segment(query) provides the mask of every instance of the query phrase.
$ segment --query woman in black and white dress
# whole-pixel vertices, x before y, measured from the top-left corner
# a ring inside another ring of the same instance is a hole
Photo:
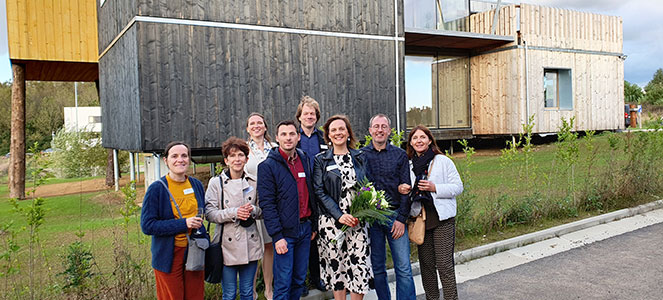
[[[325,135],[325,140],[333,145],[332,149],[317,155],[314,162],[313,184],[316,195],[319,201],[320,216],[318,222],[319,234],[318,245],[320,253],[321,279],[327,288],[333,290],[334,298],[338,300],[345,299],[347,290],[351,291],[351,299],[356,300],[362,299],[369,289],[369,282],[373,277],[370,258],[368,224],[360,223],[358,219],[349,213],[349,208],[356,195],[354,188],[355,184],[365,178],[364,160],[361,151],[355,149],[356,141],[347,117],[340,115],[336,115],[328,119],[323,127]],[[350,227],[344,234],[341,229],[344,224]],[[341,237],[335,242],[335,237]]]

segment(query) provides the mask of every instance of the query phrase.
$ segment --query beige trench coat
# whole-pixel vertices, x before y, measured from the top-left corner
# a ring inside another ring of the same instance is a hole
[[[218,241],[221,227],[223,225],[223,234],[221,242],[223,253],[224,265],[232,266],[246,264],[261,259],[263,255],[263,243],[255,223],[248,227],[242,227],[237,216],[238,207],[248,202],[254,206],[251,215],[254,219],[262,218],[262,212],[256,203],[256,182],[255,177],[247,173],[242,179],[231,180],[225,172],[220,175],[210,179],[205,195],[206,207],[206,217],[211,222],[218,223],[213,237],[212,242]],[[223,193],[223,206],[220,205],[222,191]],[[221,183],[223,179],[223,188]]]

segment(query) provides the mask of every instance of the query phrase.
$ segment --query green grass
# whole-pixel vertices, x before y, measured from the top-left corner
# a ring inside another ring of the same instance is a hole
[[[456,251],[461,250],[548,228],[606,212],[658,199],[663,193],[663,175],[658,174],[663,160],[663,136],[651,134],[649,142],[638,144],[645,133],[632,134],[618,134],[619,146],[612,151],[609,145],[610,134],[603,134],[595,137],[594,146],[598,149],[591,175],[587,171],[591,155],[587,151],[583,138],[579,140],[580,152],[575,175],[576,204],[570,201],[568,174],[557,157],[557,148],[555,144],[537,145],[533,153],[532,162],[536,167],[531,169],[530,178],[521,174],[521,161],[504,167],[499,156],[473,156],[475,164],[467,168],[468,159],[461,156],[453,159],[462,174],[471,174],[471,181],[466,181],[466,191],[458,198],[459,214],[456,218],[457,226]],[[116,264],[118,243],[123,241],[127,234],[137,258],[146,259],[149,271],[149,239],[140,233],[138,216],[131,217],[128,232],[122,228],[123,219],[119,211],[123,204],[122,197],[112,192],[91,193],[47,198],[45,204],[47,210],[44,223],[39,234],[49,269],[43,270],[42,279],[53,278],[49,285],[61,279],[54,275],[63,270],[62,261],[68,245],[79,239],[76,234],[81,229],[85,234],[81,240],[91,247],[97,266],[97,272],[104,275],[104,280],[109,280]],[[0,188],[0,225],[13,221],[13,231],[25,226],[25,219],[13,212],[6,198],[7,188],[4,184]],[[16,239],[21,248],[18,256],[21,266],[20,280],[26,279],[28,240],[27,233],[23,230]],[[90,178],[74,178],[70,179],[49,179],[46,184],[83,181]],[[0,252],[5,250],[6,234],[0,233]],[[599,190],[596,199],[589,201],[593,189]],[[18,202],[21,207],[30,206],[30,199]],[[416,261],[416,246],[412,246],[412,258]],[[595,200],[597,207],[585,205]],[[634,186],[626,191],[621,190],[624,186]],[[616,186],[607,187],[603,185],[611,182]],[[5,261],[0,259],[0,272]],[[637,170],[648,166],[654,169]],[[643,171],[645,178],[637,177]],[[635,169],[629,173],[628,167]]]

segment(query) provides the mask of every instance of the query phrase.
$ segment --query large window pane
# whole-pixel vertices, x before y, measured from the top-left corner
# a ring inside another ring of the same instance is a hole
[[[466,0],[404,0],[405,28],[435,29],[442,30],[465,31],[469,31],[469,2]]]
[[[404,8],[405,10],[405,27],[414,28],[435,29],[437,21],[436,16],[436,9],[435,0],[405,0]]]
[[[469,67],[469,57],[447,57],[439,56],[436,61],[438,73],[437,83],[439,115],[439,128],[461,128],[470,126]]]
[[[437,127],[435,121],[437,118],[437,107],[434,107],[437,101],[433,101],[434,97],[437,97],[436,92],[436,86],[434,86],[433,79],[437,77],[437,72],[433,56],[405,56],[405,84],[406,102],[407,108],[406,113],[407,127],[411,128],[417,125],[422,124],[428,127]]]
[[[545,107],[558,107],[557,97],[558,93],[558,78],[556,70],[544,70],[544,95]]]
[[[544,104],[546,108],[557,108],[567,110],[573,110],[572,74],[572,70],[568,69],[544,69]]]

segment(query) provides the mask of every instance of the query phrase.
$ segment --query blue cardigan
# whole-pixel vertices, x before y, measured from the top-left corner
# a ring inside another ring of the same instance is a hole
[[[141,228],[144,234],[152,236],[151,253],[152,251],[152,267],[157,270],[167,273],[171,271],[174,249],[175,235],[187,232],[186,219],[175,219],[172,208],[169,192],[161,183],[155,181],[149,187],[146,192],[143,202],[141,214]],[[198,180],[192,177],[187,177],[192,186],[199,207],[205,207],[204,189],[202,183]],[[165,175],[161,180],[168,185]],[[204,225],[200,229],[205,230]]]

